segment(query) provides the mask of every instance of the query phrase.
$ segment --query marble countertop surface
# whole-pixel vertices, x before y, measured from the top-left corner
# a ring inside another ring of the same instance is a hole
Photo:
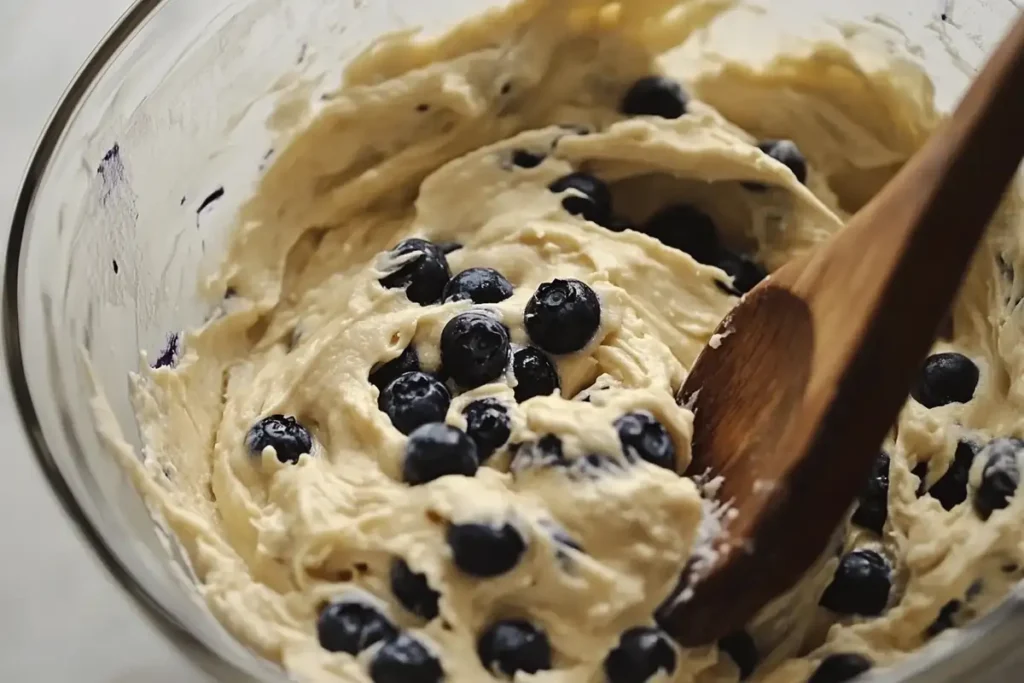
[[[0,565],[0,680],[91,683],[174,683],[205,682],[211,680],[177,652],[141,616],[134,605],[106,573],[67,520],[33,460],[14,411],[5,373],[0,369],[0,431],[3,435],[3,474],[0,478],[0,535],[3,549]],[[14,202],[31,151],[52,108],[84,59],[128,5],[130,0],[36,0],[21,2],[0,2],[0,204],[0,233],[5,244]]]

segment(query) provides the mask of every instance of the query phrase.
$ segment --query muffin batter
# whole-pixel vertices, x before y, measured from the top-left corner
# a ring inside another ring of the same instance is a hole
[[[300,680],[453,683],[511,679],[559,682],[713,681],[834,682],[899,660],[940,633],[993,607],[1021,575],[1024,506],[1016,492],[1024,429],[1024,347],[1020,333],[1022,203],[1014,193],[992,227],[951,316],[950,331],[924,369],[838,549],[742,632],[702,649],[681,650],[657,629],[653,616],[690,560],[704,556],[720,515],[685,471],[694,415],[673,399],[701,348],[730,341],[711,332],[742,294],[785,260],[827,239],[921,144],[938,123],[927,79],[891,46],[854,27],[837,28],[819,42],[795,41],[763,64],[727,58],[700,42],[717,31],[744,32],[764,21],[756,11],[722,0],[604,2],[523,0],[424,43],[406,34],[384,39],[349,65],[343,87],[319,100],[268,170],[241,215],[222,268],[208,287],[225,300],[217,315],[133,379],[133,396],[145,444],[142,460],[124,459],[148,499],[187,550],[209,606],[231,632]]]

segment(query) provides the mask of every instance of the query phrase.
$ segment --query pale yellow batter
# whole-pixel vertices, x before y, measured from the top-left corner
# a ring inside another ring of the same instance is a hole
[[[464,245],[447,256],[453,274],[473,266],[495,267],[516,287],[512,298],[487,306],[507,327],[514,343],[526,344],[522,309],[539,284],[557,277],[584,280],[601,299],[601,328],[582,352],[556,357],[562,393],[516,405],[507,379],[455,396],[446,421],[464,428],[461,411],[473,398],[496,397],[510,408],[513,444],[557,433],[568,456],[621,453],[613,422],[626,411],[648,410],[669,430],[684,469],[694,416],[673,399],[688,369],[736,298],[715,285],[726,274],[635,230],[614,232],[566,212],[548,184],[574,170],[585,170],[611,184],[615,213],[638,227],[666,204],[691,203],[712,217],[725,243],[771,269],[827,238],[924,140],[937,123],[928,80],[889,46],[851,27],[829,29],[818,42],[792,41],[772,60],[738,62],[700,44],[706,36],[733,30],[738,39],[764,19],[725,0],[599,2],[523,0],[500,12],[491,12],[427,43],[405,35],[385,39],[350,65],[343,86],[316,107],[275,161],[241,215],[221,271],[209,286],[216,295],[232,290],[221,316],[184,335],[178,363],[133,376],[134,399],[146,446],[143,466],[127,460],[139,486],[188,552],[210,608],[235,635],[302,681],[365,681],[379,643],[355,657],[322,649],[315,629],[320,606],[356,589],[376,596],[387,618],[434,653],[450,683],[491,681],[477,654],[477,637],[496,618],[523,617],[548,634],[553,668],[516,679],[576,683],[604,681],[602,662],[625,630],[648,625],[693,552],[706,511],[694,482],[641,460],[615,476],[575,479],[556,467],[510,475],[508,450],[500,450],[474,477],[448,476],[414,488],[400,482],[406,438],[378,408],[378,389],[367,380],[371,370],[414,344],[424,368],[437,368],[440,330],[470,302],[422,306],[377,282],[394,264],[381,255],[409,236]],[[919,496],[915,465],[927,462],[928,484],[943,476],[959,439],[1024,435],[1024,347],[1019,310],[1024,214],[1014,193],[981,249],[953,314],[953,336],[938,347],[969,355],[981,370],[973,400],[931,409],[909,400],[887,449],[891,456],[888,518],[882,536],[851,525],[845,547],[879,549],[894,567],[894,587],[881,617],[838,617],[816,605],[837,563],[832,559],[749,626],[761,662],[751,680],[803,683],[828,653],[860,653],[882,668],[928,642],[941,609],[954,599],[964,603],[948,620],[958,625],[999,602],[1024,565],[1022,496],[983,522],[970,503],[985,463],[975,461],[967,501],[947,512],[931,495]],[[445,528],[461,522],[512,523],[527,548],[513,570],[491,579],[469,577],[454,566]],[[246,449],[246,434],[258,419],[277,413],[295,416],[313,434],[313,452],[293,465]],[[618,111],[624,92],[638,78],[659,72],[681,81],[692,98],[683,117],[627,116]],[[650,680],[726,682],[740,677],[733,658],[712,647],[677,652],[675,669]],[[387,577],[399,557],[440,593],[440,616],[427,622],[396,603]],[[809,162],[806,184],[755,145],[762,139],[793,139]],[[558,527],[584,549],[566,561],[550,530]],[[516,148],[546,156],[532,169],[509,163]],[[597,382],[591,402],[570,399]],[[585,126],[591,134],[575,134],[564,125]],[[740,181],[771,186],[754,192]]]

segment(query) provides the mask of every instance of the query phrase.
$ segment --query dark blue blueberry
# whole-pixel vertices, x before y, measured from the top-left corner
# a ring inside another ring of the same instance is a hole
[[[245,445],[253,455],[260,455],[267,446],[274,448],[277,459],[283,463],[297,463],[301,455],[310,453],[313,446],[313,440],[308,430],[299,423],[294,417],[278,414],[274,414],[264,418],[253,425],[248,432],[245,439]]]
[[[440,248],[426,240],[412,238],[401,241],[389,254],[394,257],[416,254],[413,259],[404,263],[394,271],[379,280],[381,285],[389,289],[404,289],[409,300],[424,306],[436,303],[440,300],[442,292],[451,275],[445,254]]]
[[[546,159],[544,154],[537,153],[522,149],[517,149],[513,151],[511,159],[514,165],[523,168],[533,168],[538,166]]]
[[[401,375],[410,372],[421,370],[419,359],[415,348],[411,345],[404,349],[400,355],[376,367],[369,375],[369,381],[381,391]]]
[[[180,337],[179,333],[175,332],[168,335],[166,343],[158,355],[152,366],[153,368],[172,367],[176,364],[179,352],[179,343]]]
[[[460,387],[471,389],[493,381],[499,378],[507,366],[510,347],[508,331],[498,320],[487,314],[475,310],[456,315],[444,326],[440,341],[441,360],[445,371]]]
[[[395,638],[385,643],[374,655],[369,667],[370,678],[375,683],[441,683],[444,679],[444,672],[439,659],[414,637],[406,633],[402,633]]]
[[[507,408],[499,401],[493,398],[487,398],[474,401],[467,405],[463,413],[467,422],[466,432],[476,445],[479,458],[482,464],[499,448],[505,445],[511,433],[509,416]]]
[[[766,154],[786,166],[801,184],[806,183],[807,175],[807,161],[795,143],[790,140],[765,140],[758,144],[759,149]],[[762,191],[766,189],[762,183],[742,183],[748,189],[755,191]]]
[[[329,604],[323,608],[318,617],[317,628],[319,643],[326,650],[332,652],[344,652],[355,655],[379,641],[389,641],[396,637],[398,632],[394,625],[372,605],[356,600],[340,600]]]
[[[467,300],[477,304],[496,303],[507,299],[513,295],[513,287],[506,278],[493,268],[476,267],[465,270],[455,276],[449,281],[444,290],[443,297],[444,302],[463,301]]]
[[[935,620],[930,624],[926,630],[928,636],[933,637],[951,628],[955,625],[954,620],[962,607],[962,602],[958,600],[951,600],[943,606]]]
[[[636,411],[624,415],[617,419],[614,424],[624,453],[627,459],[639,458],[655,465],[674,471],[676,467],[676,451],[671,436],[662,424],[648,411]]]
[[[872,661],[863,655],[853,653],[839,653],[829,655],[822,660],[806,683],[844,683],[853,679],[872,668]]]
[[[573,279],[556,279],[540,285],[525,307],[524,324],[531,341],[542,350],[552,354],[566,354],[581,350],[591,341],[600,326],[601,316],[600,302],[595,292],[583,282]]]
[[[719,649],[730,657],[736,665],[740,673],[739,681],[746,680],[754,671],[759,661],[759,654],[753,638],[745,631],[738,631],[721,639],[718,644]]]
[[[974,496],[974,508],[981,519],[987,520],[994,511],[1006,508],[1016,493],[1020,478],[1019,462],[1018,457],[1024,447],[1024,441],[1014,438],[997,438],[989,442],[978,455],[985,463],[982,472],[981,482]]]
[[[420,426],[429,423],[443,421],[450,405],[450,395],[446,387],[434,376],[418,371],[404,373],[388,384],[380,394],[378,401],[378,408],[388,415],[396,429],[407,435]]]
[[[633,227],[632,223],[626,218],[619,216],[612,216],[604,223],[604,227],[613,232],[622,232],[628,229],[632,229]]]
[[[526,541],[513,524],[505,523],[499,526],[476,523],[450,524],[446,536],[447,543],[452,552],[454,565],[465,574],[479,578],[490,578],[506,573],[514,568],[526,550]]]
[[[476,446],[472,439],[463,431],[440,422],[434,422],[420,426],[410,434],[405,447],[402,474],[404,482],[411,485],[420,485],[448,475],[473,476],[477,471],[479,464]]]
[[[548,434],[541,437],[536,441],[519,444],[510,465],[510,469],[513,473],[531,469],[567,465],[564,455],[561,441],[555,434]]]
[[[604,182],[592,175],[581,172],[574,172],[555,180],[549,186],[549,190],[555,193],[561,193],[573,190],[575,194],[567,194],[562,200],[562,206],[569,214],[581,216],[585,219],[601,225],[608,221],[611,215],[612,203],[611,193]]]
[[[962,439],[958,443],[953,459],[945,473],[927,491],[928,495],[938,500],[945,510],[950,510],[967,499],[968,483],[970,470],[979,449],[978,444]],[[919,473],[927,474],[927,465],[921,464],[925,466]],[[922,475],[922,486],[924,478]]]
[[[700,263],[707,265],[715,264],[720,248],[715,225],[707,215],[690,205],[678,204],[668,206],[652,216],[643,226],[642,231],[667,246],[685,252]]]
[[[882,450],[876,459],[869,479],[859,498],[858,506],[852,518],[853,523],[881,535],[888,513],[888,500],[890,456]]]
[[[543,630],[525,620],[514,619],[499,621],[493,624],[482,633],[477,643],[477,653],[484,668],[494,675],[512,679],[519,670],[531,674],[552,668],[550,642]]]
[[[927,358],[910,393],[916,401],[927,408],[932,408],[954,403],[967,403],[972,399],[979,380],[979,369],[973,361],[964,355],[956,352],[946,352],[933,355]]]
[[[714,264],[732,278],[732,284],[716,281],[716,285],[723,291],[736,296],[740,296],[750,291],[767,276],[766,271],[759,265],[747,257],[724,249],[719,250],[716,261]]]
[[[396,558],[392,564],[390,574],[390,583],[391,589],[397,600],[406,610],[429,621],[438,616],[440,594],[431,588],[425,575],[414,572],[402,558]]]
[[[857,549],[843,556],[832,580],[822,596],[820,605],[838,614],[872,616],[880,615],[886,608],[892,583],[892,570],[887,560],[875,551],[867,549]]]
[[[604,663],[604,667],[607,683],[645,683],[661,670],[668,675],[673,674],[676,668],[676,654],[666,634],[656,628],[646,627],[634,627],[623,633],[617,646],[608,655]]]
[[[516,351],[513,355],[513,373],[517,383],[514,389],[515,400],[520,403],[536,396],[549,396],[561,387],[557,370],[553,362],[540,350],[532,347],[525,347]]]
[[[648,115],[671,119],[678,118],[685,114],[689,98],[679,83],[664,76],[647,76],[636,81],[628,90],[622,100],[619,110],[624,114],[633,116],[638,115]]]

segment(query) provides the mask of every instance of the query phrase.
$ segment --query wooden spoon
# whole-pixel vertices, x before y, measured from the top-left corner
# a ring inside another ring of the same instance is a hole
[[[895,422],[916,373],[954,299],[977,245],[1024,153],[1024,15],[972,84],[955,113],[877,196],[824,246],[788,263],[749,293],[716,330],[729,335],[716,348],[706,347],[699,356],[677,399],[695,410],[693,458],[686,474],[710,473],[724,478],[717,500],[731,502],[736,517],[725,521],[726,537],[710,570],[674,599],[659,609],[659,623],[684,646],[704,645],[740,628],[773,598],[791,588],[822,554],[869,476],[884,437]]]

